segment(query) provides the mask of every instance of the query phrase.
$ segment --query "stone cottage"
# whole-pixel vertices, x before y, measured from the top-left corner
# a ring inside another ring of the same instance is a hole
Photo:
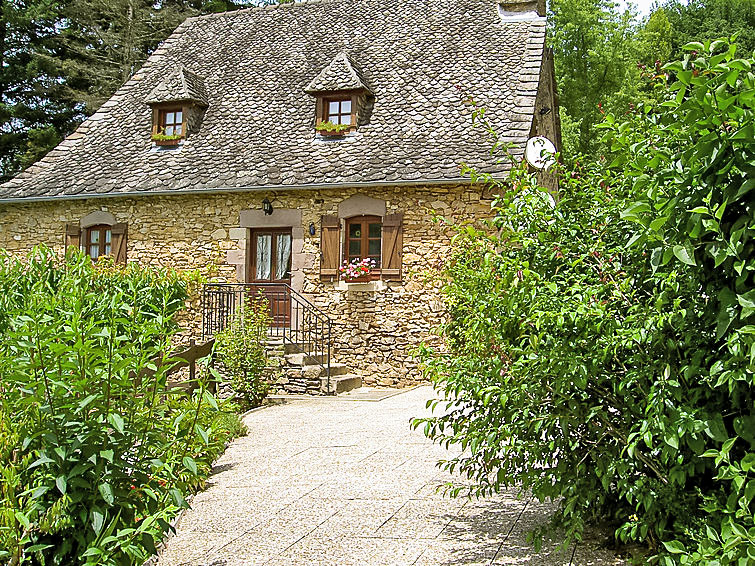
[[[200,270],[213,282],[266,284],[278,327],[294,326],[291,300],[330,319],[332,363],[371,384],[407,386],[421,379],[411,353],[423,341],[428,341],[444,310],[438,293],[440,270],[449,253],[451,235],[438,216],[457,222],[490,216],[490,196],[460,173],[460,163],[495,174],[508,167],[490,157],[491,140],[483,127],[473,127],[471,100],[486,110],[485,116],[499,136],[520,153],[529,137],[543,134],[559,144],[559,129],[552,56],[545,43],[544,3],[485,0],[313,0],[189,18],[157,49],[138,72],[71,135],[39,162],[0,187],[0,248],[22,253],[42,242],[57,249],[78,245],[94,258],[110,254],[119,262]],[[342,264],[365,260],[375,267],[356,281],[345,281],[340,272]],[[205,328],[216,313],[203,312]],[[195,332],[202,331],[199,312]]]

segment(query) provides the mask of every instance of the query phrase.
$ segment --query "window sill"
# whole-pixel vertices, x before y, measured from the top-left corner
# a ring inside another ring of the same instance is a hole
[[[334,290],[349,291],[371,292],[382,291],[388,288],[385,281],[380,280],[357,282],[347,282],[339,279],[334,286]]]

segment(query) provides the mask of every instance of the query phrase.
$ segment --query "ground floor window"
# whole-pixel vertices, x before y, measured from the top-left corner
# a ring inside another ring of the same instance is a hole
[[[111,255],[112,237],[111,227],[106,225],[97,225],[85,229],[85,249],[87,253],[92,259],[96,259],[101,256],[107,255]]]
[[[368,216],[357,217],[346,220],[346,232],[344,258],[350,262],[354,260],[369,258],[374,261],[377,269],[381,267],[382,236],[382,223],[380,217]]]

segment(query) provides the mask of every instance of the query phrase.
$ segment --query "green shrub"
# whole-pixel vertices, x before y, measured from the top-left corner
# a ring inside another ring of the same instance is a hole
[[[236,312],[225,329],[216,336],[215,350],[218,360],[224,367],[230,378],[230,383],[238,401],[244,408],[256,407],[262,403],[269,390],[269,383],[264,379],[263,371],[267,364],[267,359],[265,347],[271,320],[268,301],[262,297],[249,296],[241,309]]]
[[[753,383],[755,372],[755,209],[751,203],[755,181],[755,59],[738,59],[728,42],[688,45],[686,60],[666,66],[672,84],[657,76],[658,104],[644,104],[620,121],[610,117],[602,127],[613,153],[608,163],[573,165],[562,175],[559,200],[554,204],[524,168],[514,168],[508,181],[496,185],[502,194],[496,203],[498,233],[460,226],[445,286],[450,321],[442,328],[449,352],[424,351],[426,371],[449,404],[444,414],[417,422],[432,439],[467,450],[443,465],[473,479],[472,492],[489,493],[513,485],[559,503],[558,519],[576,539],[587,521],[614,525],[618,539],[643,541],[655,555],[650,564],[749,564],[755,560],[755,411]]]
[[[92,262],[82,254],[71,253],[63,262],[46,249],[36,249],[25,262],[0,255],[0,475],[2,482],[0,505],[0,561],[9,564],[140,564],[152,553],[178,510],[186,505],[184,496],[201,481],[205,445],[210,444],[209,432],[202,425],[217,403],[201,386],[191,403],[172,408],[165,375],[172,362],[164,357],[177,326],[173,319],[185,300],[185,283],[176,274]]]

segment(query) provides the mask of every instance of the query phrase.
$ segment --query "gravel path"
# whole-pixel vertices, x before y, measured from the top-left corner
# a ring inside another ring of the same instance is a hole
[[[552,545],[537,555],[526,541],[527,531],[546,518],[548,507],[535,501],[517,500],[513,493],[482,500],[450,499],[436,492],[436,487],[454,478],[435,467],[436,460],[449,457],[449,453],[409,427],[410,418],[426,414],[425,401],[433,395],[430,387],[421,387],[377,402],[357,400],[346,397],[299,400],[253,412],[244,419],[250,434],[235,441],[221,458],[207,490],[197,495],[160,557],[160,566],[289,566],[322,565],[397,566],[401,565],[434,566],[527,564],[532,566],[625,564],[587,542],[559,553]]]

